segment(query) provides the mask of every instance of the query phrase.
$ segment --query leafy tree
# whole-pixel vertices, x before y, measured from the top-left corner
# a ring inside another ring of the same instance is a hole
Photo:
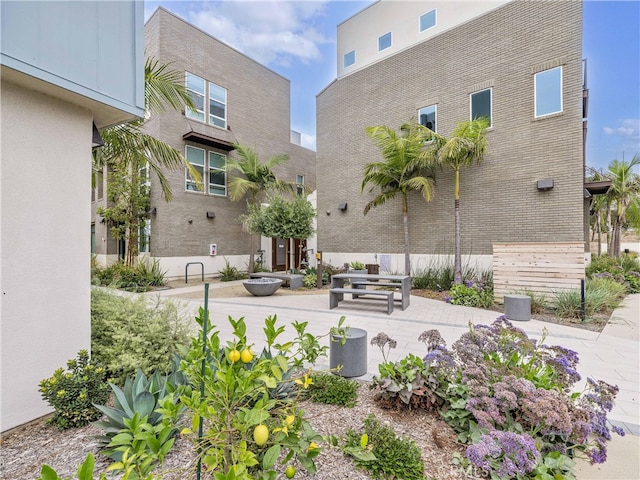
[[[400,195],[402,202],[402,213],[404,232],[405,275],[411,275],[409,244],[408,200],[409,193],[415,191],[420,193],[428,203],[431,199],[434,180],[431,173],[431,164],[428,158],[424,155],[423,150],[431,138],[432,132],[423,126],[411,121],[400,126],[399,132],[387,126],[375,126],[366,128],[366,133],[374,141],[381,151],[384,160],[370,163],[365,166],[361,189],[363,193],[367,185],[371,184],[370,192],[379,187],[381,192],[367,203],[364,209],[365,216],[374,207],[380,206]]]
[[[614,160],[609,165],[607,175],[611,182],[611,186],[607,194],[615,207],[616,215],[609,247],[609,254],[613,256],[620,256],[620,248],[622,227],[626,220],[626,213],[630,205],[640,203],[640,175],[633,171],[634,167],[640,164],[640,155],[636,154],[630,162]]]
[[[250,207],[250,213],[242,217],[243,222],[252,232],[269,237],[299,240],[307,239],[315,233],[313,222],[317,214],[311,203],[302,196],[297,196],[292,200],[287,200],[281,196],[275,195],[270,198],[267,206],[260,208]],[[287,271],[289,266],[287,257]]]
[[[231,157],[227,160],[227,172],[236,172],[240,175],[231,177],[228,185],[231,201],[237,201],[247,197],[248,215],[243,216],[245,227],[250,235],[250,246],[249,273],[252,273],[255,259],[256,241],[255,234],[261,233],[245,221],[260,208],[262,195],[269,190],[282,193],[296,194],[296,184],[279,180],[273,171],[275,167],[286,163],[289,159],[288,155],[281,154],[271,157],[265,164],[260,163],[257,153],[249,147],[236,144],[235,149],[237,158]]]
[[[455,234],[455,245],[454,278],[455,283],[462,283],[460,224],[460,172],[461,168],[481,163],[486,151],[486,131],[490,122],[485,118],[481,117],[473,120],[458,123],[449,138],[433,133],[433,143],[427,154],[433,157],[436,163],[442,166],[451,168],[454,173]]]
[[[140,206],[135,191],[141,188],[141,184],[146,182],[147,178],[141,178],[140,171],[148,168],[158,179],[166,202],[171,200],[172,194],[168,181],[163,173],[163,169],[187,168],[192,178],[200,181],[200,175],[184,157],[181,152],[167,144],[143,132],[144,118],[103,129],[99,132],[104,142],[104,147],[93,150],[93,169],[94,173],[108,167],[111,176],[120,175],[121,179],[110,182],[111,185],[122,185],[127,182],[131,184],[128,197],[129,205],[124,209],[129,212],[123,220],[124,224],[111,223],[112,227],[127,230],[127,264],[133,265],[138,246],[138,236],[137,219],[147,213],[139,210]],[[178,110],[184,107],[196,108],[185,87],[182,72],[168,69],[168,64],[159,64],[157,60],[148,57],[145,63],[145,99],[146,117],[165,111],[167,107]],[[127,203],[127,198],[117,198],[114,202],[122,204]],[[116,194],[107,192],[107,196],[114,198]]]

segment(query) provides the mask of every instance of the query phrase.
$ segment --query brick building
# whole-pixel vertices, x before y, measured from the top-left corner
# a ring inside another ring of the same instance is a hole
[[[396,128],[413,117],[447,137],[457,123],[480,115],[490,117],[487,154],[482,164],[461,170],[461,226],[463,263],[476,260],[486,267],[491,265],[493,245],[508,243],[584,242],[585,204],[583,139],[586,132],[586,89],[583,78],[582,37],[582,3],[561,1],[541,2],[503,1],[489,2],[401,2],[380,0],[338,26],[338,78],[317,95],[317,153],[318,181],[318,247],[333,265],[356,259],[371,263],[378,254],[393,271],[402,271],[403,233],[400,201],[392,201],[363,215],[363,208],[372,196],[359,192],[365,164],[382,159],[378,148],[364,132],[367,126],[384,125]],[[410,196],[410,244],[413,269],[427,265],[431,255],[453,254],[454,228],[453,172],[439,169],[432,201],[426,204],[419,194]]]
[[[186,85],[199,108],[195,113],[170,111],[153,117],[145,123],[145,131],[179,150],[204,177],[204,191],[198,191],[184,169],[165,171],[174,197],[170,203],[164,201],[156,178],[151,174],[151,212],[148,224],[150,235],[148,252],[152,258],[159,260],[168,277],[184,276],[186,263],[203,262],[206,274],[215,274],[225,266],[225,260],[241,269],[247,269],[250,239],[242,230],[238,217],[246,212],[246,201],[231,202],[227,190],[229,175],[225,172],[226,159],[234,154],[233,144],[238,143],[252,148],[263,162],[276,154],[289,154],[290,162],[274,169],[280,179],[301,184],[311,191],[315,189],[315,152],[300,146],[300,135],[290,130],[290,81],[160,7],[145,24],[145,54],[184,72]],[[96,230],[96,252],[102,261],[112,261],[123,247],[108,236],[107,227],[98,221],[94,223]],[[284,261],[271,253],[289,249],[289,242],[282,239],[261,239],[265,264],[274,268],[284,268]],[[210,244],[217,245],[217,255],[210,255]],[[188,273],[200,274],[197,266]]]

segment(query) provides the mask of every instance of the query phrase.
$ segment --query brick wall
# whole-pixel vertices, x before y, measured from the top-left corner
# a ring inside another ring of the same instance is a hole
[[[145,126],[148,132],[183,152],[185,147],[182,136],[190,130],[229,142],[247,145],[256,151],[262,162],[277,154],[290,154],[290,162],[275,169],[277,175],[284,180],[295,182],[297,173],[304,175],[306,184],[313,189],[315,185],[315,152],[290,144],[290,81],[239,52],[160,8],[145,26],[146,51],[164,63],[171,63],[171,69],[188,71],[227,89],[227,130],[189,119],[182,114],[172,111],[151,119]],[[185,171],[181,168],[164,172],[173,192],[173,200],[167,204],[161,196],[159,185],[153,176],[151,205],[157,207],[157,213],[152,219],[152,253],[155,257],[208,255],[209,243],[218,243],[219,256],[249,254],[249,237],[243,233],[237,217],[246,212],[246,201],[232,202],[229,198],[185,191]],[[226,154],[223,150],[187,142],[191,145]],[[206,218],[206,211],[215,211],[215,219]]]
[[[437,131],[448,136],[458,121],[469,120],[469,93],[490,86],[493,90],[493,125],[488,134],[488,152],[482,165],[466,168],[461,173],[462,254],[492,254],[492,243],[557,241],[572,242],[583,240],[582,115],[581,45],[582,41],[582,2],[551,1],[547,2],[514,2],[334,82],[317,96],[317,114],[318,220],[318,250],[337,252],[376,252],[399,253],[404,250],[400,199],[372,209],[365,218],[361,212],[373,194],[359,193],[364,164],[382,159],[379,150],[364,132],[366,126],[381,125],[396,127],[416,116],[419,108],[437,103]],[[433,200],[427,204],[417,193],[410,198],[410,245],[413,254],[452,253],[454,233],[453,173],[443,170],[437,172]],[[534,119],[534,73],[556,63],[563,65],[563,113],[542,119]],[[553,177],[555,187],[543,193],[536,189],[536,180]],[[340,212],[337,207],[340,201],[348,201],[348,211]]]

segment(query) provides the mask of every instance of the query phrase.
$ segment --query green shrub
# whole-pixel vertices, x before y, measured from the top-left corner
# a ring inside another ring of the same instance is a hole
[[[313,384],[309,385],[308,394],[309,400],[318,403],[327,404],[350,407],[355,406],[357,398],[357,390],[359,385],[356,381],[347,379],[343,377],[330,374],[318,374],[312,376]]]
[[[304,277],[303,278],[303,283],[306,288],[316,288],[317,286],[317,274],[310,273],[306,273]]]
[[[80,350],[77,359],[72,359],[67,362],[68,372],[62,368],[56,369],[52,377],[42,380],[39,385],[39,390],[43,398],[53,407],[55,411],[49,422],[61,429],[66,429],[83,426],[97,419],[103,414],[92,405],[96,403],[105,403],[109,397],[110,391],[106,379],[105,369],[92,359],[90,360],[87,350]]]
[[[601,313],[606,313],[618,307],[626,293],[626,286],[608,278],[594,278],[587,280],[585,302],[585,317],[592,317],[596,314]],[[581,318],[581,294],[580,289],[563,290],[556,293],[555,302],[555,311],[558,316],[562,318]]]
[[[154,306],[149,306],[145,297],[133,298],[121,296],[99,289],[93,289],[91,309],[92,329],[92,347],[93,357],[106,367],[108,377],[114,379],[115,383],[122,385],[127,375],[133,376],[139,367],[147,375],[156,370],[167,374],[170,370],[172,355],[178,351],[178,346],[188,344],[188,328],[185,321],[179,315],[177,306],[170,302],[157,302]]]
[[[305,279],[303,277],[303,283],[309,288],[313,288],[317,287],[317,268],[313,267],[306,268],[306,273],[305,277],[309,276],[307,282],[310,284],[305,283]],[[324,286],[330,283],[330,278],[331,274],[329,270],[323,268],[322,273],[322,282]],[[313,282],[311,281],[313,276]],[[314,284],[311,286],[309,285]]]
[[[392,428],[381,424],[373,415],[369,415],[364,421],[364,432],[367,436],[371,450],[376,460],[362,460],[354,455],[354,464],[373,473],[374,478],[416,480],[424,480],[424,463],[422,459],[420,450],[413,441],[397,437]],[[356,432],[351,428],[346,434],[346,449],[360,448],[363,432]]]
[[[120,261],[101,270],[92,260],[92,284],[124,289],[129,291],[140,292],[147,291],[153,286],[159,286],[164,285],[164,281],[165,272],[160,269],[159,261],[155,260],[150,263],[145,260],[140,260],[133,266],[129,266]]]
[[[437,265],[438,264],[431,265],[424,269],[418,270],[412,277],[413,288],[418,289],[425,289],[437,291],[448,290],[450,289],[454,281],[454,270],[452,262],[451,264]]]
[[[493,289],[481,283],[476,283],[472,281],[465,281],[465,283],[459,284],[455,284],[450,288],[449,295],[446,300],[450,303],[456,305],[461,305],[474,307],[489,308],[494,304],[493,293]]]
[[[229,259],[225,258],[225,267],[221,270],[217,272],[221,275],[221,281],[225,282],[230,281],[240,280],[248,278],[246,274],[240,271],[237,267],[230,265]]]
[[[614,257],[606,255],[600,256],[593,256],[590,263],[586,269],[586,274],[588,279],[605,278],[624,285],[628,293],[640,293],[640,260],[630,255],[623,255],[620,257]]]

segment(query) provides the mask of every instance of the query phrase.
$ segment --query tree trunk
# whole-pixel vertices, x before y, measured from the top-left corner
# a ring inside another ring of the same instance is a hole
[[[249,274],[254,273],[255,251],[255,238],[256,234],[250,233],[250,252],[249,257],[248,272]]]
[[[405,275],[411,275],[411,268],[409,246],[409,236],[408,213],[408,206],[407,197],[405,193],[403,193],[403,217],[404,239],[405,263]]]
[[[461,247],[460,224],[460,210],[459,187],[459,170],[455,170],[454,201],[455,220],[454,259],[454,283],[458,284],[462,283],[461,258]]]

